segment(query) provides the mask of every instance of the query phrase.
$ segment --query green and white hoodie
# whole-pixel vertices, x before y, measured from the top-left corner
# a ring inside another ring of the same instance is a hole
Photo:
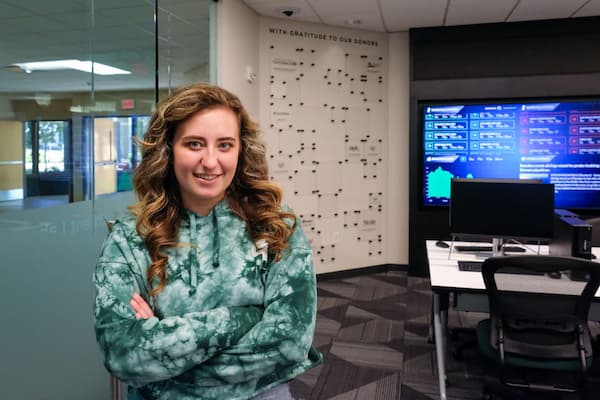
[[[320,363],[323,358],[311,346],[315,326],[316,306],[316,287],[310,245],[298,222],[281,260],[276,262],[267,257],[266,243],[253,243],[250,239],[244,222],[230,211],[226,201],[222,201],[205,217],[189,211],[179,230],[179,245],[165,250],[168,256],[167,285],[156,298],[148,298],[149,288],[145,277],[150,261],[143,239],[136,233],[134,216],[117,221],[104,243],[94,276],[96,292],[94,312],[96,337],[102,351],[107,369],[115,376],[130,385],[130,396],[136,394],[146,399],[175,400],[198,399],[247,399],[262,391],[287,381]],[[129,303],[135,291],[140,293],[152,307],[155,317],[137,320]]]

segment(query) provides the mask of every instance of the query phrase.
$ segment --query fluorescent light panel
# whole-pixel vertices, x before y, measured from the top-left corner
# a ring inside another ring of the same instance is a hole
[[[58,60],[37,62],[21,63],[16,63],[11,65],[17,66],[28,73],[35,71],[44,71],[59,70],[72,69],[91,73],[93,68],[93,73],[99,75],[115,75],[130,74],[132,72],[96,62],[88,61],[83,61],[75,59],[69,59],[67,60]]]

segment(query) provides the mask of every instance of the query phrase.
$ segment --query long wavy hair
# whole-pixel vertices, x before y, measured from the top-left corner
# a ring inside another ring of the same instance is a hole
[[[197,112],[217,107],[227,107],[235,113],[239,122],[241,147],[236,171],[231,184],[226,191],[225,197],[232,211],[245,221],[250,238],[254,241],[263,239],[267,242],[270,256],[279,261],[296,224],[296,216],[281,209],[282,192],[278,185],[269,181],[265,146],[259,137],[258,125],[252,121],[238,97],[222,88],[204,83],[196,83],[179,89],[158,104],[143,139],[139,141],[143,158],[134,173],[133,186],[139,201],[129,208],[137,218],[136,230],[143,239],[151,259],[146,278],[151,288],[150,296],[156,296],[167,284],[166,268],[168,259],[164,249],[178,245],[179,225],[186,214],[173,167],[172,141],[179,125]]]

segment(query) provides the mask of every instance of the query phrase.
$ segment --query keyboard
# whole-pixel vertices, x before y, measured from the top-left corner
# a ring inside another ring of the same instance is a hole
[[[481,272],[482,261],[476,261],[458,260],[458,267],[460,271]],[[506,273],[526,275],[544,275],[544,273],[542,272],[526,270],[515,268],[508,267],[504,267],[496,271],[499,273]]]
[[[453,248],[461,252],[492,252],[492,246],[465,245],[458,245]],[[518,246],[503,246],[503,252],[519,252],[521,253],[527,251],[523,248]]]

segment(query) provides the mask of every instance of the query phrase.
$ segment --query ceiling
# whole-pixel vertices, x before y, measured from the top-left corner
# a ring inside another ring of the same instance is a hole
[[[260,15],[343,27],[388,33],[406,31],[411,28],[509,22],[549,19],[584,17],[600,15],[600,0],[242,0]],[[293,11],[289,18],[283,11]]]
[[[52,92],[89,91],[92,84],[99,90],[140,89],[152,89],[155,85],[155,57],[154,0],[0,0],[0,93],[18,93],[34,91]],[[160,78],[162,88],[172,81],[175,87],[183,80],[191,81],[196,76],[206,72],[209,55],[209,10],[214,0],[158,0],[159,52]],[[131,75],[94,76],[94,83],[90,73],[72,70],[25,72],[10,65],[17,63],[64,59],[92,60],[132,72]]]
[[[11,93],[88,91],[92,85],[99,90],[136,89],[150,89],[154,87],[154,29],[153,22],[154,0],[0,0],[0,93]],[[600,0],[226,0],[242,1],[260,15],[370,31],[387,32],[407,31],[409,28],[594,16],[600,15]],[[206,77],[209,54],[209,10],[214,0],[158,0],[160,87],[174,86]],[[89,61],[91,53],[96,61],[131,71],[131,75],[101,77],[96,75],[92,83],[89,73],[76,71],[36,72],[29,74],[10,65],[17,63],[74,58]],[[284,15],[284,11],[292,11],[291,16]]]

